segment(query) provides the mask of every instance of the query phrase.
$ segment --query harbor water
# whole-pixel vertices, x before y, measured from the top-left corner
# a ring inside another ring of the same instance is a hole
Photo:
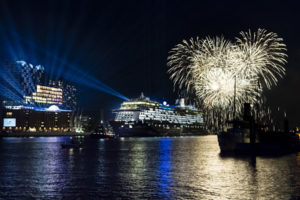
[[[0,199],[132,199],[300,199],[300,152],[278,157],[237,157],[220,155],[216,136],[200,136],[196,137],[138,138],[88,140],[84,141],[84,148],[72,149],[62,149],[60,145],[71,138],[65,137],[13,138],[0,138]]]

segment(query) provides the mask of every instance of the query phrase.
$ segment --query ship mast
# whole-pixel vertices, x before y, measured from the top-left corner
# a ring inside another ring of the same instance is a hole
[[[236,74],[234,77],[234,94],[233,109],[233,120],[234,120],[236,116],[235,117],[236,113]]]

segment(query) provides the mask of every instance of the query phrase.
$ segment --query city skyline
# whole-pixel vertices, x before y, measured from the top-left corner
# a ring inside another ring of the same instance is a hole
[[[280,107],[280,111],[286,112],[292,126],[300,123],[297,111],[300,98],[298,86],[300,81],[297,75],[300,73],[298,66],[299,60],[299,47],[300,41],[297,35],[300,29],[296,26],[299,13],[290,11],[297,8],[277,1],[255,2],[250,4],[239,2],[215,2],[205,3],[189,2],[179,7],[180,1],[115,2],[106,3],[93,1],[82,2],[78,1],[66,1],[62,3],[58,1],[33,2],[2,1],[1,6],[1,18],[0,23],[2,43],[1,56],[2,60],[24,59],[35,64],[40,64],[50,69],[50,74],[54,77],[58,77],[65,73],[70,68],[86,73],[87,78],[77,82],[80,94],[79,102],[80,106],[87,110],[111,109],[123,101],[120,96],[131,98],[136,97],[143,91],[145,95],[157,100],[167,100],[172,104],[179,92],[173,91],[172,84],[168,77],[166,64],[169,50],[176,44],[191,37],[204,37],[210,34],[219,36],[223,35],[233,39],[237,32],[252,29],[262,28],[278,33],[287,45],[288,53],[287,75],[284,79],[279,81],[279,85],[267,93],[269,103],[273,108]],[[85,82],[95,77],[94,85]],[[233,15],[226,15],[226,13],[235,11]],[[244,6],[248,6],[245,11]]]
[[[109,0],[0,0],[0,199],[12,200],[21,199],[237,199],[300,199],[300,76],[299,3],[276,0],[255,1],[143,0]]]

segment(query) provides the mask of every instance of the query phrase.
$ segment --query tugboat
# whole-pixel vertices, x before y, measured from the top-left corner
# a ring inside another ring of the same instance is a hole
[[[255,133],[253,121],[250,115],[250,104],[244,104],[244,115],[243,120],[240,120],[236,119],[232,121],[228,122],[228,124],[229,128],[225,131],[221,131],[218,135],[218,140],[220,149],[222,153],[228,152],[245,153],[249,153],[254,151],[255,150],[255,146],[258,142],[256,139],[256,133]]]
[[[294,152],[298,150],[300,145],[300,141],[295,133],[290,133],[288,127],[286,119],[285,123],[285,127],[283,132],[277,131],[278,132],[264,131],[259,129],[259,124],[255,123],[253,118],[250,114],[250,104],[244,104],[244,115],[243,120],[235,120],[229,123],[233,125],[227,131],[223,131],[218,134],[218,141],[221,152],[222,153],[250,154],[255,155],[280,155]]]
[[[231,122],[228,123],[233,127],[228,128],[227,131],[223,131],[218,134],[218,139],[219,145],[221,152],[246,152],[251,150],[250,146],[251,142],[255,145],[256,141],[250,141],[250,130],[248,122],[235,120]]]

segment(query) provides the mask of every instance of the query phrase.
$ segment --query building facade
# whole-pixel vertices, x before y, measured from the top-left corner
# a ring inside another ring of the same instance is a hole
[[[8,106],[2,110],[1,116],[3,116],[1,122],[2,127],[2,131],[9,132],[68,132],[72,130],[72,127],[70,127],[70,120],[71,112],[67,110],[57,110],[49,108],[47,109],[37,109],[33,107],[17,106]]]
[[[46,107],[50,105],[63,105],[63,89],[61,88],[51,87],[47,86],[37,85],[34,93],[33,91],[31,96],[25,96],[25,104],[33,105],[37,105],[41,106]]]
[[[77,105],[77,91],[75,87],[62,80],[52,81],[46,76],[44,67],[40,65],[35,66],[24,61],[17,61],[14,63],[5,65],[1,70],[0,88],[1,104],[1,120],[2,131],[17,132],[64,132],[73,130],[74,113]]]

